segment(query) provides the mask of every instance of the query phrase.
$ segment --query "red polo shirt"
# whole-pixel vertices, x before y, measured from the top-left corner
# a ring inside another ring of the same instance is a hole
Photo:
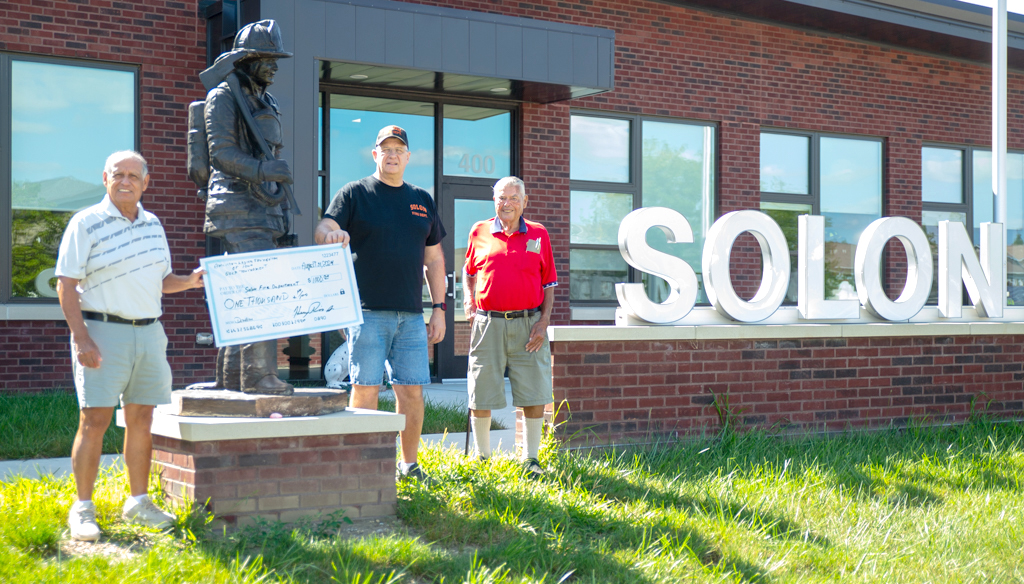
[[[548,231],[540,224],[521,217],[519,230],[511,235],[505,235],[497,218],[476,223],[470,231],[464,273],[477,277],[475,296],[477,307],[482,310],[499,311],[524,310],[538,308],[543,301],[545,288],[558,285]]]

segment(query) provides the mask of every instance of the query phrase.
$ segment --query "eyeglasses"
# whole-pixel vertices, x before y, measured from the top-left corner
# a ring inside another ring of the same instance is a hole
[[[387,156],[396,155],[401,156],[409,152],[409,150],[405,148],[382,148],[378,147],[378,151]]]
[[[520,204],[523,200],[518,196],[507,197],[503,196],[500,196],[495,198],[496,201],[503,205],[507,203],[509,204],[516,205]]]

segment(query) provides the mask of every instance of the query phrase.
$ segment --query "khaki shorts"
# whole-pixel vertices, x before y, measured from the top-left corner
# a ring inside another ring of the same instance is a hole
[[[167,339],[160,321],[139,327],[126,324],[87,320],[86,324],[91,338],[99,348],[102,361],[99,368],[84,368],[77,360],[75,343],[71,342],[71,356],[74,372],[74,377],[80,408],[103,407],[114,407],[119,404],[159,405],[170,403],[172,379],[171,369],[166,357]]]
[[[542,347],[536,352],[527,352],[525,348],[531,328],[540,318],[539,312],[531,317],[510,319],[476,315],[473,320],[471,333],[468,372],[469,408],[475,410],[500,410],[507,406],[504,382],[504,370],[508,367],[514,406],[525,407],[549,404],[553,402],[550,348],[546,335]]]

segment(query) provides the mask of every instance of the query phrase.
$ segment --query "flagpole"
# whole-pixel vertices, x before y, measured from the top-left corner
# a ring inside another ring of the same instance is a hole
[[[1007,226],[1007,207],[1006,198],[1007,184],[1006,159],[1007,139],[1006,135],[1007,93],[1007,0],[993,0],[992,53],[992,186],[994,198],[994,222]]]

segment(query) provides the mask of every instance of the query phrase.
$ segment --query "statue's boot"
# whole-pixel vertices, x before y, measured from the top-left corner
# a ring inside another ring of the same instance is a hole
[[[280,380],[277,376],[277,342],[272,340],[243,345],[241,353],[241,391],[248,394],[292,395],[293,391],[292,385]]]
[[[241,346],[236,346],[219,347],[217,356],[216,377],[215,381],[217,388],[225,389],[235,391],[241,391]]]

